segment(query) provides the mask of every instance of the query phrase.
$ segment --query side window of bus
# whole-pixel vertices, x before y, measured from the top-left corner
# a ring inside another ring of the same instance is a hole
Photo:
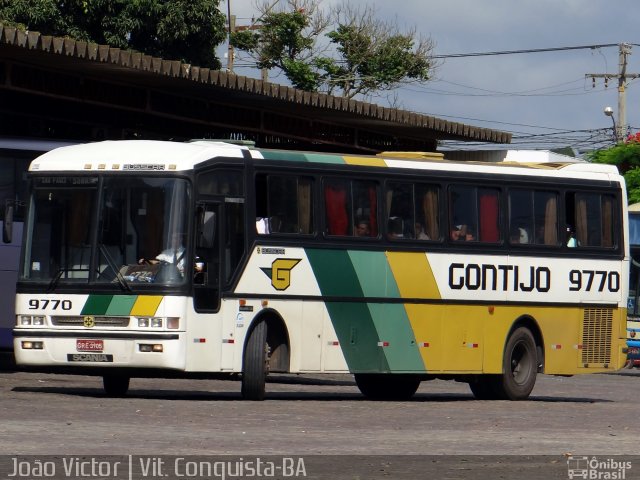
[[[198,193],[201,195],[221,195],[239,197],[244,195],[242,176],[241,172],[231,170],[216,169],[198,175]]]
[[[372,181],[352,180],[333,178],[326,178],[323,184],[324,201],[326,218],[326,231],[327,235],[348,236],[377,237],[378,233],[377,217],[378,203],[377,197],[378,183]]]
[[[488,243],[497,243],[501,240],[500,227],[500,190],[495,188],[483,188],[472,186],[452,185],[449,190],[449,212],[450,240],[454,242],[465,241],[476,241]]]
[[[291,234],[314,234],[313,209],[313,181],[312,177],[272,175],[261,174],[256,177],[256,229],[258,234],[272,234],[276,233]]]
[[[25,210],[24,206],[26,199],[26,172],[31,158],[22,158],[18,155],[10,154],[4,154],[0,151],[0,220],[4,221],[5,207],[8,201],[18,201],[14,208],[13,217],[13,221],[23,221]]]
[[[399,239],[440,240],[439,213],[439,187],[405,182],[387,182],[385,192],[385,216],[387,223],[387,236],[390,240]]]
[[[558,246],[558,193],[548,191],[538,191],[530,189],[512,189],[509,193],[509,243],[517,245],[539,245]]]
[[[616,200],[613,195],[587,192],[571,192],[566,194],[566,245],[571,248],[576,247],[597,247],[609,249],[613,248],[618,244],[617,233],[617,219],[615,215],[615,204]]]

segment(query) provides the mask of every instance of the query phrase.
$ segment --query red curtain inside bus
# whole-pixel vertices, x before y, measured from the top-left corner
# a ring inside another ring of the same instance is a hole
[[[345,186],[335,185],[325,185],[324,191],[327,220],[328,234],[333,235],[347,235],[348,231],[347,198],[347,192]]]
[[[499,205],[497,192],[481,192],[479,200],[480,219],[479,224],[479,240],[482,242],[490,242],[495,243],[499,241],[500,239],[498,220]]]

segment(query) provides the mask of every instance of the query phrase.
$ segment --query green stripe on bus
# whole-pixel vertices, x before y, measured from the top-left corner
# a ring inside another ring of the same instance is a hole
[[[348,254],[355,271],[364,297],[400,298],[400,293],[384,252],[360,251],[349,251]]]
[[[404,305],[400,304],[368,304],[379,339],[382,344],[382,351],[389,366],[389,370],[393,372],[425,372],[425,365],[417,345],[414,333],[411,327]]]
[[[311,154],[307,154],[306,157],[309,162],[321,163],[330,164],[345,164],[345,161],[343,157],[335,155]]]
[[[138,297],[137,295],[115,295],[107,308],[106,315],[122,316],[126,316],[130,315],[132,308]]]
[[[379,340],[368,306],[364,303],[356,302],[339,302],[325,302],[333,326],[335,330],[348,366],[351,372],[368,372],[387,371],[389,367],[381,348],[378,346]],[[307,249],[306,253],[323,296],[342,297],[349,297],[353,299],[360,299],[364,296],[359,280],[348,252],[343,250],[329,250]]]
[[[381,343],[383,343],[382,350],[391,371],[413,372],[414,371],[425,371],[425,366],[417,346],[413,330],[404,306],[399,304],[375,304],[369,303],[369,308],[371,317]],[[384,252],[360,251],[349,251],[349,256],[356,272],[364,297],[393,298],[401,298],[400,292]]]
[[[323,296],[355,297],[358,298],[363,298],[363,292],[353,265],[348,252],[344,250],[331,250],[307,249],[306,252]]]
[[[336,155],[320,154],[297,152],[275,151],[264,151],[260,150],[260,152],[266,160],[296,161],[297,162],[310,162],[330,164],[344,164],[345,160],[340,156]]]
[[[89,295],[81,312],[81,315],[104,315],[107,311],[113,297],[113,295]]]
[[[389,367],[386,358],[379,344],[379,339],[368,308],[365,303],[330,302],[325,303],[350,372],[357,373],[371,373],[388,371]]]

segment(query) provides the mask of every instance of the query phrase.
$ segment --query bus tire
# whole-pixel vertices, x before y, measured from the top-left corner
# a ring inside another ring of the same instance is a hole
[[[537,350],[534,338],[530,330],[525,327],[519,327],[510,335],[505,348],[503,359],[503,374],[498,377],[494,387],[499,398],[513,400],[523,400],[528,398],[535,385],[538,367]]]
[[[419,387],[421,381],[419,377],[415,375],[405,374],[354,374],[356,383],[361,393],[370,400],[409,400],[415,393]]]
[[[260,321],[252,330],[246,344],[243,359],[243,368],[241,394],[244,399],[260,401],[264,399],[265,395],[266,379],[268,372],[268,360],[267,327],[266,322]]]
[[[121,397],[125,396],[129,388],[130,378],[126,376],[112,375],[104,375],[103,378],[103,384],[104,390],[107,396],[114,397]]]
[[[486,374],[488,375],[480,375],[469,381],[469,386],[475,399],[482,400],[493,400],[501,398],[497,386],[500,380],[499,376]]]

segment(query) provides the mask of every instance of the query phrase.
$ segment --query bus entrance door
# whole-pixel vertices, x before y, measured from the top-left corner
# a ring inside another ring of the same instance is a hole
[[[194,309],[199,312],[214,312],[219,310],[220,304],[220,260],[219,219],[220,203],[206,203],[198,206],[196,228],[196,255],[194,267]]]

